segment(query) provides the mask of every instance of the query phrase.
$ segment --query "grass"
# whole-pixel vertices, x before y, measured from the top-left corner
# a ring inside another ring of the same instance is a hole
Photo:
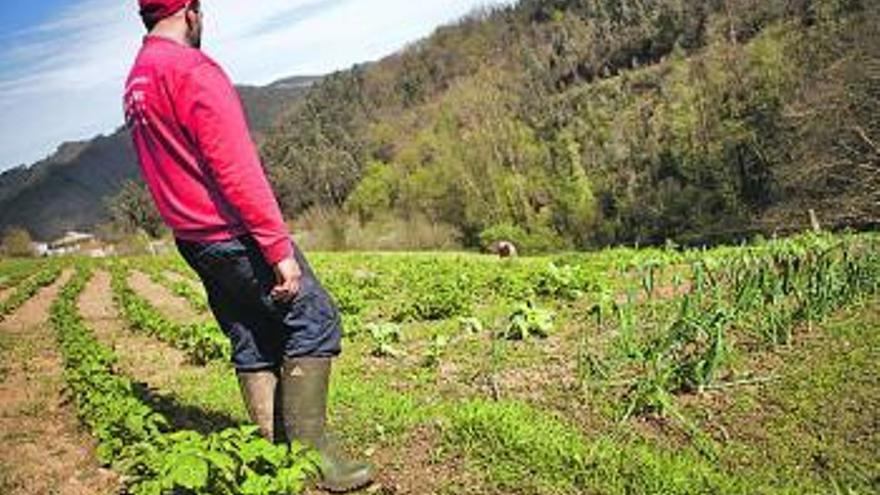
[[[868,494],[880,492],[880,434],[877,429],[880,410],[880,301],[874,298],[833,317],[812,332],[800,334],[799,341],[772,357],[783,362],[779,380],[765,387],[737,390],[731,397],[733,404],[729,411],[722,411],[714,420],[726,425],[733,438],[721,461],[733,471],[756,473],[783,486],[793,479],[797,488],[790,493]]]
[[[4,382],[9,372],[9,356],[13,349],[14,342],[12,337],[4,333],[0,333],[0,383]]]
[[[743,482],[725,475],[705,460],[685,452],[674,452],[636,440],[632,441],[618,440],[609,437],[587,440],[578,428],[555,416],[516,401],[494,402],[478,401],[465,402],[451,411],[445,433],[446,449],[450,454],[464,453],[471,463],[471,468],[485,473],[486,481],[501,493],[555,494],[574,493],[635,494],[746,493],[742,490]]]
[[[246,421],[247,415],[240,394],[237,379],[231,366],[219,363],[214,363],[204,368],[192,367],[184,367],[171,381],[167,388],[174,391],[175,396],[181,403],[209,411],[223,412],[240,421]]]
[[[423,423],[429,418],[436,407],[419,400],[413,394],[392,390],[380,379],[364,380],[356,373],[343,369],[335,373],[329,400],[334,419],[334,423],[350,445],[373,446],[392,445],[400,442],[404,434],[410,431],[417,425]]]

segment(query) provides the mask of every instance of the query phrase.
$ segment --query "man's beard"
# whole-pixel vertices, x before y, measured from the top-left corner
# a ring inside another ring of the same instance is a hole
[[[196,49],[201,49],[201,39],[202,37],[201,28],[200,28],[190,29],[187,30],[187,39],[190,46]]]

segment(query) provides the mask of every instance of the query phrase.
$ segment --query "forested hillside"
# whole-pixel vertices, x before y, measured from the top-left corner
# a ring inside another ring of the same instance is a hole
[[[527,248],[590,247],[617,243],[704,242],[802,228],[808,224],[807,209],[814,209],[825,227],[876,225],[880,216],[880,48],[878,3],[863,0],[524,0],[512,7],[478,12],[387,59],[328,76],[297,103],[267,137],[262,150],[285,213],[298,218],[318,209],[366,225],[393,219],[451,226],[466,247],[501,237],[513,238]]]

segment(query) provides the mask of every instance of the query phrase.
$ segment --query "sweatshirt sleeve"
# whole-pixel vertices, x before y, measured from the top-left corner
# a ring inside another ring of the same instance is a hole
[[[235,209],[246,227],[256,240],[266,261],[272,265],[292,255],[292,241],[248,130],[240,99],[229,79],[219,67],[209,63],[203,63],[190,70],[184,77],[179,86],[181,106],[179,117],[193,138],[206,167],[213,178],[221,194]]]

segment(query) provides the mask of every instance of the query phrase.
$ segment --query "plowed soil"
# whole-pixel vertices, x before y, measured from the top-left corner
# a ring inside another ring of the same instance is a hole
[[[118,491],[119,484],[116,476],[110,471],[99,467],[93,455],[94,442],[78,425],[71,406],[66,403],[63,385],[63,365],[48,318],[49,307],[63,284],[73,273],[67,270],[57,282],[42,290],[0,324],[4,370],[0,387],[0,435],[3,447],[0,451],[0,493],[8,495],[45,495],[49,494],[78,495],[110,494]]]

